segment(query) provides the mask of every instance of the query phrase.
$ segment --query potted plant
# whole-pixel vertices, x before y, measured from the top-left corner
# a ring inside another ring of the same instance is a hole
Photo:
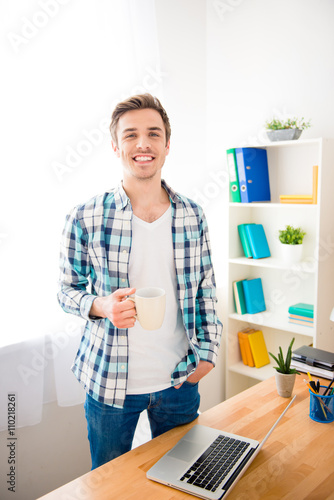
[[[279,239],[282,244],[282,252],[283,260],[291,265],[300,261],[302,257],[303,247],[303,240],[306,233],[299,227],[295,228],[290,225],[286,225],[286,229],[279,230]]]
[[[287,398],[291,396],[293,389],[295,381],[296,374],[300,374],[296,369],[291,368],[292,350],[292,346],[294,342],[295,338],[293,338],[289,345],[286,356],[284,360],[283,352],[281,347],[279,347],[279,352],[277,357],[270,352],[269,353],[271,357],[275,360],[278,366],[273,368],[276,370],[275,375],[276,385],[279,396]]]
[[[280,120],[276,118],[272,120],[266,122],[266,127],[267,133],[269,140],[274,141],[295,140],[299,138],[303,130],[307,129],[311,126],[310,122],[305,122],[304,118],[298,119],[296,118],[284,120]]]

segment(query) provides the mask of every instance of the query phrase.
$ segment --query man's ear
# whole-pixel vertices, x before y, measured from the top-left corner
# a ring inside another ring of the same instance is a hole
[[[170,139],[167,144],[165,149],[166,153],[167,156],[169,154],[170,146]]]
[[[120,158],[120,153],[117,145],[112,141],[111,140],[112,148],[117,157]]]

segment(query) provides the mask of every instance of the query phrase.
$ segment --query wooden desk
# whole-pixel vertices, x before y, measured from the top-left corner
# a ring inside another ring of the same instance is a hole
[[[42,497],[45,500],[108,500],[112,499],[125,500],[173,500],[197,498],[146,479],[146,471],[187,432],[195,422],[259,440],[263,438],[281,412],[290,400],[277,396],[274,377],[257,385],[203,413],[191,424],[174,429],[91,472]],[[309,396],[307,387],[303,382],[305,375],[297,376],[294,392],[297,398],[254,461],[227,498],[234,500],[277,499],[282,500],[317,500],[334,499],[334,423],[323,424],[312,421],[309,417]]]

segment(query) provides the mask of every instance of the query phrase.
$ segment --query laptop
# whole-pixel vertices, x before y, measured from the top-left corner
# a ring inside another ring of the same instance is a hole
[[[278,424],[297,396],[294,396],[261,442],[201,425],[194,425],[172,449],[168,452],[152,467],[147,471],[147,478],[194,495],[207,500],[226,498],[229,493],[259,452],[266,441]]]

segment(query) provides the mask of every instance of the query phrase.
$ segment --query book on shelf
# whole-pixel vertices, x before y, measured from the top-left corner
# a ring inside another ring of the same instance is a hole
[[[301,320],[314,323],[314,319],[309,317],[293,314],[289,314],[289,319]]]
[[[310,321],[300,320],[294,319],[289,317],[288,320],[289,323],[294,324],[305,326],[305,327],[309,327],[313,328],[314,323],[312,322],[314,321]]]
[[[243,363],[248,366],[253,367],[255,366],[253,357],[249,341],[249,335],[255,332],[256,330],[252,328],[246,328],[238,332],[238,338],[241,355]]]
[[[290,200],[288,199],[299,200],[313,200],[313,196],[311,195],[280,195],[280,199],[285,199]]]
[[[304,303],[296,303],[298,304],[291,305],[288,309],[289,314],[292,314],[308,318],[313,318],[314,316],[314,307],[312,304]]]
[[[244,253],[245,257],[249,258],[253,258],[252,252],[248,238],[246,232],[246,226],[252,225],[250,224],[239,224],[237,227],[241,243]]]
[[[245,232],[251,249],[252,257],[255,259],[266,258],[271,256],[266,236],[264,229],[262,224],[245,224]]]
[[[262,330],[257,330],[248,337],[253,358],[254,362],[256,368],[259,368],[268,364],[270,364],[269,354],[268,353],[263,334]]]
[[[246,203],[266,201],[270,201],[271,197],[270,194],[269,173],[268,169],[267,152],[265,149],[259,148],[235,148],[237,166],[239,179],[239,183],[241,202]]]
[[[239,314],[246,314],[247,312],[244,295],[243,287],[242,283],[243,279],[238,281],[234,281],[232,285],[233,287],[233,295],[235,304],[236,312]]]
[[[227,163],[229,175],[230,185],[229,183],[231,198],[231,202],[241,202],[240,193],[238,173],[236,158],[235,150],[236,149],[232,148],[227,150]]]
[[[284,199],[280,198],[280,203],[285,204],[314,204],[313,201],[313,199],[304,199],[306,198],[300,199]]]
[[[247,312],[249,314],[254,314],[265,311],[266,309],[261,278],[254,278],[256,279],[243,280],[242,282]]]

